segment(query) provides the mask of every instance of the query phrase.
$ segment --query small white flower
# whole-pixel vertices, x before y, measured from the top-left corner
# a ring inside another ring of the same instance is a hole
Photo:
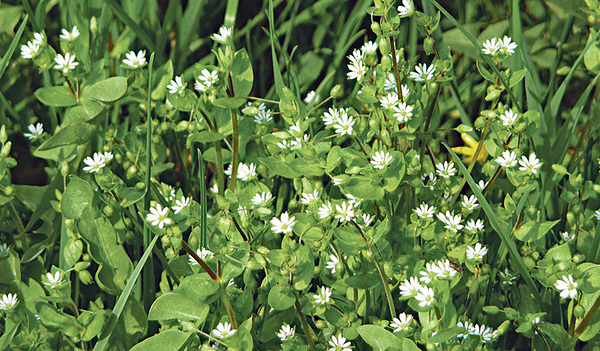
[[[245,182],[246,181],[253,179],[257,176],[256,170],[256,166],[254,163],[250,163],[250,165],[247,165],[243,163],[239,163],[238,169],[237,178]]]
[[[384,88],[386,91],[389,90],[394,90],[394,92],[397,88],[395,77],[394,73],[390,73],[384,84]],[[409,96],[410,92],[409,88],[405,85],[401,85],[401,89],[403,100],[404,100]]]
[[[168,216],[169,207],[163,208],[160,204],[156,204],[155,207],[150,207],[149,212],[146,217],[146,218],[153,226],[157,226],[161,229],[163,229],[165,225],[169,225],[173,222]]]
[[[373,156],[371,161],[369,162],[377,169],[382,169],[386,167],[392,160],[392,158],[388,152],[381,151],[377,151]]]
[[[394,328],[394,332],[398,332],[405,331],[409,330],[411,321],[413,320],[413,316],[409,314],[403,313],[399,314],[399,318],[393,318],[392,322],[394,322],[390,324],[390,327]]]
[[[259,124],[264,124],[269,122],[273,119],[271,114],[272,112],[270,109],[266,110],[260,110],[260,107],[259,110],[258,114],[254,117],[254,121]],[[264,106],[264,103],[260,105]]]
[[[421,218],[425,219],[426,218],[432,218],[435,212],[435,207],[431,206],[430,207],[427,203],[423,202],[419,207],[414,210],[415,214],[416,214]]]
[[[280,149],[285,150],[289,148],[292,145],[288,143],[287,140],[282,140],[282,141],[277,143],[277,145]]]
[[[421,180],[423,181],[423,185],[424,187],[428,187],[431,189],[429,190],[434,190],[434,187],[437,182],[437,179],[434,173],[430,171],[429,175],[425,175],[421,176]]]
[[[456,174],[456,170],[454,167],[454,163],[452,162],[448,163],[448,161],[444,161],[444,163],[438,163],[436,167],[436,172],[440,177],[449,178],[455,175]]]
[[[332,335],[332,340],[328,342],[333,347],[330,347],[328,351],[351,351],[351,344],[350,342],[346,342],[346,338],[343,337],[342,334],[338,334],[337,337],[334,335]]]
[[[333,184],[336,186],[340,186],[338,185],[344,184],[345,180],[343,178],[334,177],[332,178]],[[599,209],[598,211],[600,211]],[[599,219],[600,221],[600,218]]]
[[[531,153],[528,158],[524,156],[523,155],[520,161],[519,159],[519,165],[522,166],[518,169],[521,171],[525,171],[529,174],[537,174],[537,169],[541,167],[543,165],[542,164],[536,156],[535,153]]]
[[[481,192],[482,191],[483,191],[488,184],[490,182],[485,182],[482,180],[480,180],[477,185],[477,186]]]
[[[495,56],[500,48],[501,44],[501,43],[498,38],[491,38],[493,39],[489,39],[483,43],[483,45],[482,52],[485,54]]]
[[[578,287],[578,283],[574,281],[572,275],[569,274],[568,277],[563,275],[562,280],[557,280],[555,284],[555,288],[560,291],[560,298],[569,298],[573,299],[577,296],[578,292],[577,287]]]
[[[309,104],[315,102],[319,100],[320,96],[316,94],[315,90],[308,92],[304,100],[305,103]]]
[[[207,69],[203,69],[200,75],[198,76],[194,86],[196,90],[201,91],[205,91],[217,82],[218,78],[218,76],[217,71],[210,71]]]
[[[421,271],[418,273],[422,276],[419,279],[422,283],[427,284],[431,283],[431,282],[437,275],[433,270],[434,266],[432,263],[428,262],[426,264],[425,271]]]
[[[295,216],[289,216],[288,212],[281,213],[281,220],[274,216],[271,220],[271,224],[273,225],[272,230],[274,233],[278,234],[282,233],[285,234],[289,233],[293,231],[293,227],[295,224]]]
[[[295,328],[292,328],[289,324],[285,323],[283,323],[277,335],[281,341],[285,341],[290,339],[294,337],[295,335]]]
[[[353,208],[358,208],[362,202],[362,199],[356,197],[351,194],[347,194],[345,195],[348,200],[348,203],[349,205],[355,207]]]
[[[477,199],[475,195],[470,195],[472,196],[468,197],[465,195],[463,195],[463,202],[462,200],[461,205],[465,210],[469,211],[473,211],[472,210],[479,206]]]
[[[361,217],[363,221],[364,225],[364,227],[367,227],[372,223],[373,219],[370,215],[365,213]],[[361,228],[363,227],[362,225]]]
[[[63,284],[63,282],[61,278],[61,272],[57,271],[54,275],[50,272],[46,273],[46,278],[48,282],[43,281],[43,284],[47,286],[50,289],[54,289],[58,287]]]
[[[393,116],[397,119],[399,123],[405,123],[412,119],[413,114],[412,112],[414,108],[412,105],[409,105],[404,102],[400,102],[393,106],[394,113]]]
[[[343,202],[341,206],[339,205],[335,205],[337,213],[335,216],[336,219],[339,219],[339,222],[342,223],[352,220],[355,214],[352,205],[347,203],[348,202]]]
[[[377,43],[371,41],[367,41],[369,42],[364,43],[361,48],[361,53],[362,51],[363,55],[367,53],[375,53],[378,47]]]
[[[498,40],[500,41],[499,53],[500,52],[506,55],[514,54],[516,47],[517,49],[517,44],[513,42],[512,41],[511,37],[509,37],[505,35],[502,40]]]
[[[122,60],[123,64],[127,66],[128,68],[133,69],[141,68],[147,65],[147,62],[145,56],[145,51],[141,50],[136,54],[133,50],[126,54],[126,59]]]
[[[329,288],[330,287],[321,286],[320,291],[318,294],[314,294],[313,297],[315,299],[315,303],[320,304],[325,304],[329,303],[330,299],[330,298],[332,294]],[[320,289],[316,290],[319,291],[319,290]]]
[[[450,211],[446,211],[446,213],[441,213],[441,212],[437,214],[437,218],[445,224],[445,228],[451,230],[456,233],[463,228],[463,225],[461,224],[462,218],[459,214],[455,216],[453,212],[451,213]]]
[[[411,278],[405,280],[399,287],[400,291],[400,294],[404,297],[415,297],[420,290],[422,286],[416,277],[409,277]]]
[[[429,306],[435,301],[434,292],[432,288],[424,286],[423,285],[415,297],[416,300],[419,301],[419,306],[422,307]]]
[[[343,112],[334,125],[335,132],[341,136],[346,135],[352,135],[353,129],[353,127],[352,127],[355,123],[352,116],[348,116],[348,114],[344,112]]]
[[[444,279],[450,278],[456,275],[457,271],[453,268],[448,259],[444,260],[441,260],[432,266],[432,272],[435,273],[437,278]]]
[[[10,294],[3,294],[0,300],[0,310],[4,310],[7,311],[12,309],[16,306],[18,302],[18,299],[17,294],[8,293]]]
[[[470,246],[467,247],[466,251],[466,255],[467,259],[472,260],[480,260],[487,254],[488,250],[487,248],[483,246],[479,243],[476,243],[474,248]]]
[[[336,267],[339,262],[340,262],[339,258],[335,255],[331,254],[330,256],[329,254],[329,259],[326,264],[326,269],[332,270],[331,271],[331,273],[335,274],[336,272]]]
[[[477,219],[476,221],[472,219],[470,219],[465,226],[465,230],[474,234],[478,232],[479,231],[483,231],[484,229],[484,224],[482,220],[481,219]]]
[[[413,13],[413,7],[412,0],[402,0],[402,3],[403,5],[398,6],[397,11],[398,9],[398,15],[402,17],[407,16]]]
[[[503,167],[508,168],[515,166],[517,163],[516,159],[517,157],[516,153],[514,151],[506,150],[505,150],[500,157],[497,158],[496,161],[499,165]]]
[[[64,57],[60,54],[57,55],[54,59],[55,63],[57,64],[53,67],[56,69],[62,71],[63,74],[66,75],[70,72],[69,71],[74,69],[79,63],[75,61],[75,55],[71,55],[70,53],[66,53]]]
[[[501,278],[503,286],[504,285],[512,285],[513,283],[517,278],[512,275],[508,270],[506,267],[504,272],[500,271],[499,274]]]
[[[499,116],[504,126],[512,126],[517,119],[518,117],[518,113],[516,113],[512,110],[508,110]]]
[[[362,61],[364,56],[364,52],[360,50],[354,49],[351,55],[348,55],[347,58],[351,61],[349,62],[354,63]]]
[[[76,25],[72,29],[72,31],[70,32],[66,29],[62,29],[61,33],[63,33],[58,37],[61,39],[68,41],[72,41],[80,35],[80,33]]]
[[[493,329],[484,325],[479,326],[478,324],[475,324],[473,328],[472,335],[476,335],[480,336],[482,340],[481,342],[484,344],[488,342],[497,337],[498,332],[493,330]]]
[[[433,65],[427,66],[427,64],[420,64],[415,67],[415,71],[409,74],[410,78],[416,81],[428,81],[433,79],[434,78],[434,74],[436,70],[434,66]]]
[[[236,329],[231,330],[232,326],[229,322],[225,322],[225,323],[220,322],[217,326],[217,328],[212,331],[212,334],[216,337],[220,339],[223,339],[228,337],[232,335],[236,332]]]
[[[105,151],[103,154],[106,163],[110,162],[114,157],[114,155],[109,151]]]
[[[185,87],[182,80],[182,76],[176,76],[174,80],[171,80],[169,85],[167,85],[167,89],[168,89],[170,94],[181,94],[185,91]]]
[[[46,40],[45,37],[43,33],[34,33],[34,40],[33,38],[32,42],[40,46],[44,46],[46,44]]]
[[[332,109],[334,108],[329,108],[328,112],[325,112],[323,118],[322,116],[323,121],[326,126],[336,123],[339,118],[340,114],[340,110]],[[344,112],[343,109],[342,112]]]
[[[210,250],[204,248],[200,248],[196,250],[196,252],[197,256],[201,258],[202,260],[211,259],[215,256],[214,255]],[[189,256],[189,263],[193,265],[198,265],[198,262],[191,255],[187,255]]]
[[[31,59],[35,57],[39,52],[40,46],[39,44],[33,41],[29,41],[26,45],[22,45],[21,48],[21,56],[25,59]]]
[[[348,65],[349,72],[347,74],[348,79],[355,79],[358,81],[360,81],[366,73],[367,69],[367,68],[363,63],[362,61],[355,61]]]
[[[321,219],[325,219],[329,217],[333,212],[334,211],[333,206],[329,200],[327,203],[323,203],[320,207],[318,211],[319,216]]]
[[[9,256],[10,254],[10,249],[8,245],[4,243],[0,245],[0,258],[4,258]]]
[[[211,36],[212,39],[222,44],[226,44],[232,34],[232,28],[228,28],[228,27],[223,26],[219,28],[219,33],[216,33]]]
[[[182,196],[180,200],[176,200],[176,205],[172,207],[174,214],[178,214],[182,209],[188,206],[190,201],[190,197],[188,197]]]
[[[566,231],[562,233],[560,233],[563,241],[568,243],[573,241],[576,239],[576,235],[575,233],[571,235]]]
[[[594,217],[595,215],[596,219],[600,221],[600,209],[594,212]]]
[[[391,109],[397,105],[398,101],[398,96],[395,92],[391,92],[384,96],[380,99],[380,103],[381,107],[387,109]]]
[[[99,172],[100,170],[106,166],[106,160],[103,154],[98,153],[94,153],[93,158],[88,156],[84,161],[84,162],[87,166],[83,168],[83,171],[86,172],[90,173]]]
[[[31,140],[37,139],[39,137],[43,134],[44,130],[43,131],[43,126],[39,121],[36,125],[30,124],[28,127],[29,133],[24,133],[24,136]]]
[[[256,206],[266,206],[269,201],[271,200],[272,196],[272,194],[268,191],[264,191],[260,194],[256,193],[252,199],[251,198],[251,203],[255,205]]]
[[[318,200],[320,195],[318,190],[316,189],[312,192],[314,193],[302,193],[301,202],[302,204],[306,205],[310,205],[315,204]]]

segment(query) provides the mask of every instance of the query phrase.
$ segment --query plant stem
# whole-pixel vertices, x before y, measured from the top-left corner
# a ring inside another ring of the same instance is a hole
[[[182,246],[188,255],[192,256],[197,263],[207,272],[213,281],[219,280],[218,279],[218,278],[214,271],[198,256],[196,252],[192,250],[186,242],[182,240]]]
[[[294,293],[296,299],[295,300],[295,308],[299,318],[301,322],[302,328],[305,334],[307,341],[309,347],[311,351],[317,351],[314,341],[312,337],[312,330],[308,324],[305,315],[302,313],[300,304],[299,299],[297,293],[294,289],[292,289]]]
[[[235,189],[235,185],[237,176],[239,159],[239,129],[238,122],[237,113],[235,109],[230,109],[230,113],[232,124],[232,163],[232,170],[231,177],[229,185],[229,189],[233,191]],[[231,76],[229,73],[228,78],[229,82],[229,86],[227,90],[227,93],[230,98],[234,97],[233,85]]]
[[[596,300],[593,305],[590,309],[586,314],[579,325],[575,330],[575,335],[579,336],[579,335],[583,333],[583,332],[590,322],[592,318],[593,317],[600,306],[600,295]]]
[[[226,308],[233,329],[238,329],[238,325],[231,302],[227,295],[226,290],[226,286],[225,284],[221,284],[221,288],[220,289],[222,298]]]
[[[404,98],[402,94],[398,65],[397,64],[396,50],[395,45],[395,41],[390,35],[388,38],[389,40],[392,53],[392,59],[394,72],[396,83],[398,97],[401,102],[404,102]]]
[[[396,312],[390,289],[387,280],[385,273],[381,267],[381,266],[378,259],[374,254],[373,257],[380,277],[381,278],[384,289],[386,296],[387,302],[390,310],[391,318],[393,318],[396,316]]]

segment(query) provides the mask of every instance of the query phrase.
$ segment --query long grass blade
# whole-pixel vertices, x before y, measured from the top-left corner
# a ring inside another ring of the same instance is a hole
[[[0,62],[0,78],[1,78],[8,65],[9,62],[20,40],[28,20],[29,16],[30,15],[26,15],[18,29],[8,49]]]
[[[105,3],[109,5],[112,9],[115,15],[137,34],[137,36],[142,42],[151,52],[155,52],[155,45],[154,41],[146,31],[128,15],[122,7],[114,0],[105,0]]]
[[[274,75],[275,87],[277,95],[281,97],[283,93],[284,84],[282,75],[280,70],[276,52],[275,49],[275,38],[274,19],[273,4],[273,0],[269,0],[268,18],[269,24],[269,31],[270,37],[272,58],[273,64],[273,71]]]

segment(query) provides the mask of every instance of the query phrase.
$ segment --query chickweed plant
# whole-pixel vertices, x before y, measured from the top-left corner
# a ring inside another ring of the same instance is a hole
[[[600,347],[600,214],[599,151],[600,4],[597,0],[453,1],[424,0],[204,1],[61,1],[0,4],[0,44],[2,48],[0,98],[0,350],[508,350],[591,350]]]

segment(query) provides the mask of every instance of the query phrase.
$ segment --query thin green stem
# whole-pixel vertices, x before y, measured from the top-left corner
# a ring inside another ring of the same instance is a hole
[[[312,330],[308,324],[305,316],[302,312],[302,309],[299,300],[297,292],[294,290],[295,300],[295,308],[298,316],[301,322],[301,325],[305,334],[307,341],[309,347],[311,351],[317,351],[314,341],[312,337]]]
[[[229,298],[226,292],[226,286],[225,284],[221,284],[221,286],[220,290],[222,299],[226,309],[233,329],[237,329],[238,325],[233,308],[233,307]]]

